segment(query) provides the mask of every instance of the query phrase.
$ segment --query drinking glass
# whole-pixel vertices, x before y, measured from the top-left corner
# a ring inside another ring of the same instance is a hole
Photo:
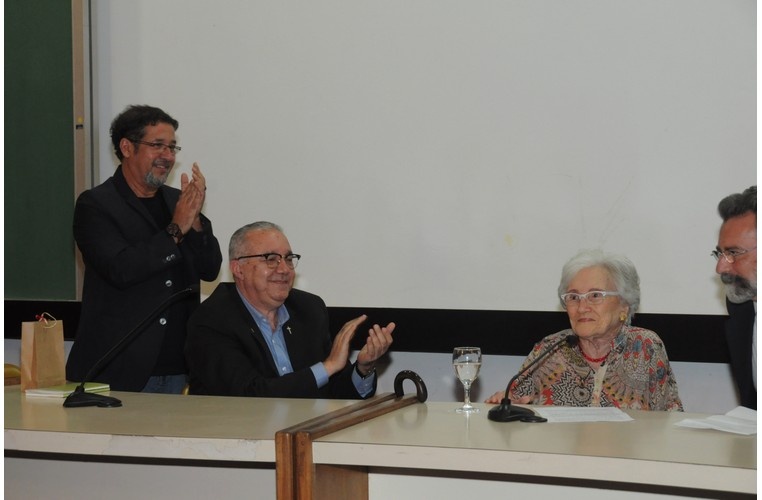
[[[481,351],[479,347],[456,347],[453,351],[452,362],[457,376],[463,385],[464,389],[464,405],[455,410],[460,413],[474,413],[480,410],[472,405],[470,399],[470,389],[472,384],[476,379],[480,370],[481,364]]]

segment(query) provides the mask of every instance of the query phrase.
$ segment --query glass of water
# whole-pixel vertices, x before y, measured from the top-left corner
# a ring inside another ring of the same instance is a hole
[[[476,347],[456,347],[453,351],[452,362],[457,376],[463,385],[465,394],[464,401],[464,405],[455,410],[460,413],[468,413],[477,412],[480,410],[471,404],[470,397],[470,392],[471,386],[478,376],[480,370],[482,358],[480,348]]]

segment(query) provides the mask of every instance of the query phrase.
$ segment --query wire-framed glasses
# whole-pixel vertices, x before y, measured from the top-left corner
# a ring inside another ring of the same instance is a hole
[[[140,140],[130,139],[131,142],[148,146],[157,153],[162,154],[168,149],[173,155],[176,155],[182,148],[179,146],[172,144],[167,144],[159,142],[149,142]]]
[[[730,264],[734,263],[737,258],[747,253],[752,250],[757,249],[755,247],[751,249],[731,249],[723,251],[716,249],[710,253],[718,261],[722,256]]]

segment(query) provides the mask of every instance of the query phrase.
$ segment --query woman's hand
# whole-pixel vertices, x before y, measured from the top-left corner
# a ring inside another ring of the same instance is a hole
[[[500,404],[505,396],[505,392],[503,391],[498,391],[484,401],[485,403],[492,404]]]

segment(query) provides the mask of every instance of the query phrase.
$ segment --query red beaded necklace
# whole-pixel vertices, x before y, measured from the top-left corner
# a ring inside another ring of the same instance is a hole
[[[580,352],[584,358],[588,361],[592,363],[600,363],[604,361],[608,356],[610,352],[603,356],[599,358],[594,358],[590,357],[586,354],[582,348],[582,346],[580,343],[579,348]]]

